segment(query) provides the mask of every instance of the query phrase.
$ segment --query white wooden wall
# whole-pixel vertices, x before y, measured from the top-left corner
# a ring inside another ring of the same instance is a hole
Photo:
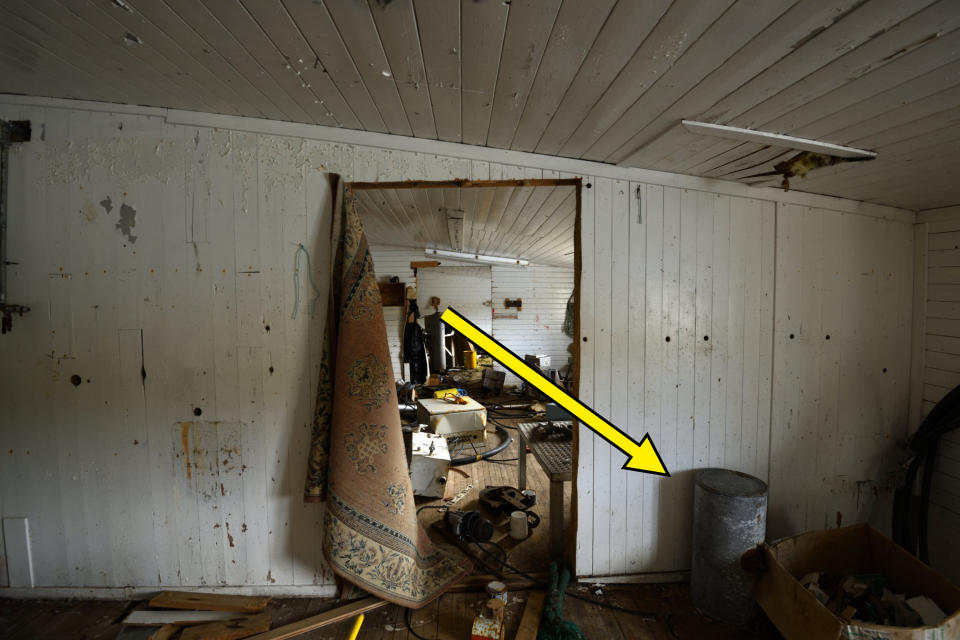
[[[924,329],[920,394],[923,402],[921,415],[925,416],[940,399],[960,383],[960,207],[922,212],[918,226],[918,241],[925,243],[921,266],[925,266],[925,294],[922,298]],[[930,564],[955,582],[960,582],[960,554],[956,542],[960,532],[960,432],[952,431],[941,438],[931,497],[929,529]]]
[[[550,354],[554,367],[565,365],[570,355],[566,348],[572,340],[561,332],[567,301],[574,288],[574,272],[572,268],[533,265],[525,268],[491,266],[492,290],[481,300],[492,301],[492,306],[485,307],[489,318],[492,309],[501,313],[492,316],[492,335],[522,356],[527,353]],[[416,285],[416,278],[409,266],[411,262],[425,259],[422,250],[404,247],[373,245],[371,249],[379,281],[385,281],[391,276],[398,276],[405,284]],[[402,307],[386,307],[385,316],[395,376],[399,377],[401,369],[398,355],[402,338],[402,330],[393,330],[402,324]],[[523,309],[514,317],[507,317],[502,305],[504,298],[523,298]],[[507,384],[517,384],[520,380],[508,372]],[[433,312],[427,304],[420,303],[421,313]],[[463,287],[465,283],[452,282],[453,287]],[[424,291],[427,298],[434,294]],[[452,265],[459,264],[454,262],[444,263]]]
[[[694,469],[717,466],[744,471],[770,482],[769,538],[868,519],[887,530],[898,448],[907,432],[914,235],[911,223],[680,188],[597,178],[592,190],[584,191],[581,368],[581,398],[638,439],[649,432],[673,477],[668,479],[619,471],[624,458],[585,428],[581,429],[578,486],[577,572],[582,575],[688,570]]]
[[[889,312],[888,294],[911,280],[908,260],[913,212],[654,172],[377,134],[176,111],[2,96],[0,117],[32,120],[35,139],[13,152],[10,176],[10,299],[33,307],[0,342],[0,516],[29,518],[36,585],[52,593],[116,593],[170,586],[223,586],[263,592],[330,593],[330,579],[319,556],[319,509],[300,500],[326,290],[312,321],[306,309],[311,290],[301,279],[304,304],[293,321],[294,251],[298,241],[310,247],[318,284],[326,282],[322,210],[327,197],[325,170],[351,180],[545,178],[583,176],[583,305],[581,394],[587,402],[635,435],[650,431],[674,476],[667,481],[621,471],[621,456],[583,432],[578,482],[577,573],[583,575],[686,569],[692,469],[716,463],[771,477],[772,499],[802,502],[771,508],[771,533],[824,522],[823,513],[848,512],[854,495],[862,501],[856,514],[869,514],[880,499],[859,484],[877,478],[862,472],[895,445],[889,434],[906,391],[893,358],[886,379],[871,372],[888,358],[864,353],[865,341],[909,341],[909,331]],[[800,242],[788,229],[797,215],[773,202],[823,207],[821,238],[841,257],[840,370],[828,368],[824,348],[802,362],[785,359],[784,331],[794,319],[787,282],[818,282]],[[817,456],[855,460],[845,481],[831,468],[815,508],[807,505],[799,487],[824,485],[816,465],[791,463],[796,429],[789,406],[809,417],[802,428],[834,427],[839,439]],[[805,394],[780,398],[790,375],[810,380],[816,372],[822,388],[846,397],[832,422],[801,411],[817,401]],[[116,228],[122,203],[136,209],[135,243]],[[783,463],[794,465],[787,489],[769,472]]]

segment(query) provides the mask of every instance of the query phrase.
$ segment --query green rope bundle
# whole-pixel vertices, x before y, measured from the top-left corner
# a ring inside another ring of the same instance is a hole
[[[538,635],[538,640],[586,640],[583,632],[572,622],[562,620],[562,609],[563,597],[571,578],[570,570],[566,566],[558,567],[557,562],[553,562],[550,567],[550,588]]]

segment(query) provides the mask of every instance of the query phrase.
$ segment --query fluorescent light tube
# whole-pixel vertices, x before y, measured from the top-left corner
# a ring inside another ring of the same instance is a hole
[[[425,254],[429,257],[444,257],[461,261],[516,266],[529,266],[529,260],[504,257],[483,255],[437,249],[426,249]]]
[[[705,135],[747,142],[752,142],[825,154],[848,158],[872,158],[878,156],[876,152],[849,147],[781,134],[759,131],[737,127],[686,120],[682,120],[682,124],[687,131],[694,134]]]

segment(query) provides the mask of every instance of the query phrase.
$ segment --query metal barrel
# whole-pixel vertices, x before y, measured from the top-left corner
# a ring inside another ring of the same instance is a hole
[[[768,489],[766,483],[757,478],[740,472],[723,469],[704,469],[695,475],[691,584],[691,599],[694,606],[703,613],[713,618],[730,623],[741,623],[750,620],[756,614],[756,605],[751,591],[756,577],[740,568],[740,555],[765,539]]]

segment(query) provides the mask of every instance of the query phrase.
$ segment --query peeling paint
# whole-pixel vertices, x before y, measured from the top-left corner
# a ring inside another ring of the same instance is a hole
[[[108,215],[113,209],[112,201],[109,195],[105,199],[100,201],[99,203],[103,208]]]
[[[137,236],[132,235],[132,229],[136,224],[136,210],[124,202],[120,209],[120,221],[116,223],[115,228],[119,229],[124,236],[132,243],[136,242]]]

